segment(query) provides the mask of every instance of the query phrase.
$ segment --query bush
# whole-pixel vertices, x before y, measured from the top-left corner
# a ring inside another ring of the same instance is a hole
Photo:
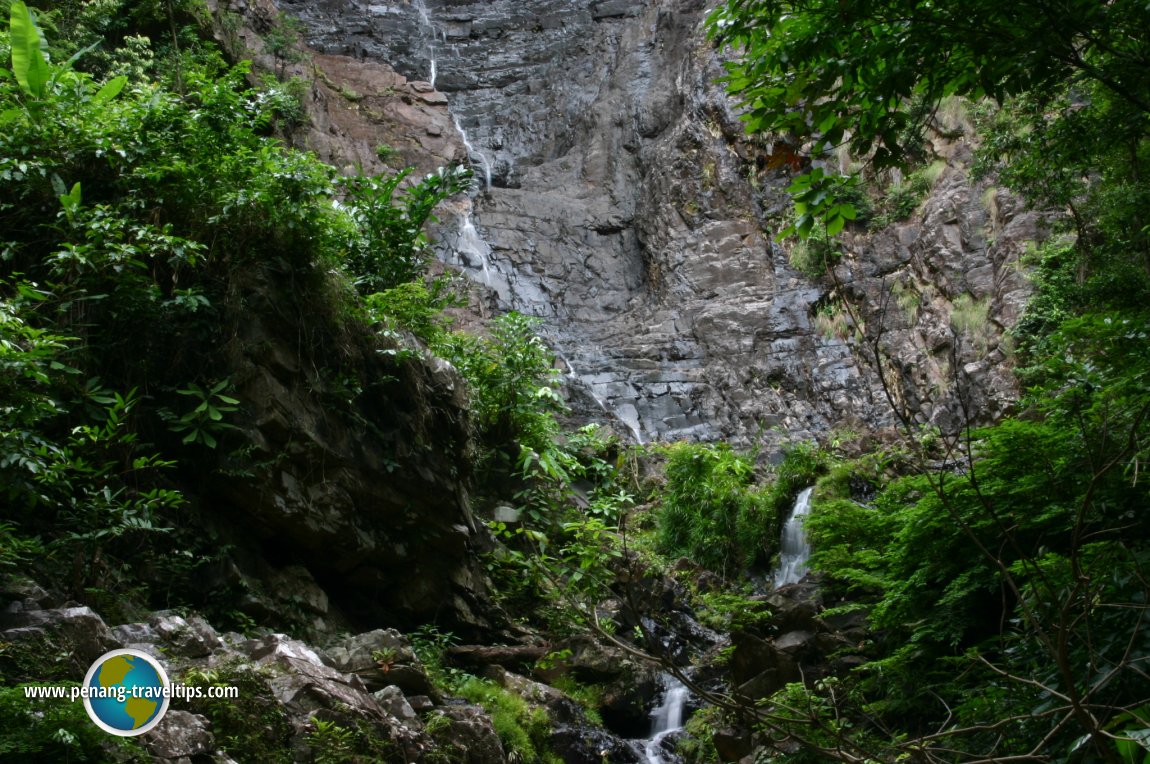
[[[725,444],[716,445],[679,443],[668,448],[667,487],[658,515],[658,545],[664,553],[689,557],[701,565],[725,576],[751,565],[766,561],[777,542],[778,524],[762,491],[753,488],[753,464],[748,457],[738,454]]]
[[[813,482],[826,467],[827,455],[812,444],[796,444],[785,449],[783,460],[775,470],[772,482],[762,487],[753,487],[754,467],[750,457],[736,453],[726,444],[697,444],[679,443],[668,448],[667,487],[658,514],[658,545],[663,553],[685,556],[725,576],[747,567],[767,565],[777,550],[781,525],[798,493]]]
[[[190,702],[188,710],[204,716],[210,721],[217,745],[224,751],[241,755],[247,760],[265,762],[292,762],[291,744],[292,732],[290,721],[268,685],[269,676],[258,668],[233,661],[213,669],[190,669],[182,679],[186,685],[206,689],[210,687],[233,687],[238,689],[240,700],[210,698],[205,695]]]
[[[536,762],[558,762],[558,758],[549,750],[547,742],[551,734],[551,725],[547,712],[542,708],[533,708],[521,697],[487,680],[469,677],[453,691],[470,702],[481,706],[486,710],[510,760]]]
[[[797,241],[793,246],[788,256],[790,265],[808,277],[814,279],[824,276],[831,267],[841,258],[842,252],[838,241],[832,239],[819,229],[814,229],[808,238]]]
[[[471,394],[471,410],[484,438],[489,444],[510,456],[513,443],[542,455],[553,451],[559,431],[554,415],[566,410],[558,393],[559,373],[554,367],[554,356],[534,330],[539,320],[513,312],[495,319],[490,328],[491,339],[484,339],[460,333],[449,335],[433,349],[452,362],[466,376]]]
[[[81,702],[64,699],[26,699],[24,693],[26,687],[60,685],[19,685],[0,689],[0,759],[24,762],[103,762],[111,760],[121,762],[145,762],[151,759],[135,739],[115,737],[103,732],[90,721]]]
[[[362,295],[383,292],[422,277],[431,256],[422,228],[439,202],[465,189],[471,177],[470,171],[463,166],[442,168],[401,191],[401,185],[411,172],[409,168],[385,179],[356,176],[343,181],[346,194],[345,205],[357,225],[353,230],[354,236],[346,243],[345,263]]]

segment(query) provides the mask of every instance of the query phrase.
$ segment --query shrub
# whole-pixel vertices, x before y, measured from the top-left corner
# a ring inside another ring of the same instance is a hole
[[[27,762],[39,761],[94,762],[114,761],[123,762],[144,762],[151,760],[136,740],[111,736],[96,727],[87,716],[82,703],[63,699],[26,699],[24,693],[26,687],[55,685],[18,685],[0,688],[0,759]]]
[[[842,255],[839,243],[829,237],[825,233],[816,228],[811,233],[808,238],[797,241],[793,246],[788,256],[788,260],[791,266],[808,277],[814,279],[826,275],[827,272]]]
[[[765,495],[752,487],[753,465],[748,457],[738,454],[725,444],[716,445],[679,443],[668,448],[667,487],[659,512],[658,525],[659,546],[665,553],[689,557],[705,567],[725,575],[767,559],[774,545],[778,524],[769,510]]]
[[[244,756],[246,760],[266,762],[288,762],[292,760],[291,749],[292,731],[290,721],[268,685],[268,675],[260,669],[233,661],[212,669],[191,669],[185,673],[183,680],[186,685],[205,689],[211,687],[233,687],[238,689],[240,702],[233,699],[211,698],[206,694],[191,701],[189,705],[192,712],[204,715],[211,723],[216,742],[222,750]]]
[[[465,189],[472,175],[466,167],[459,166],[452,168],[440,168],[404,190],[400,187],[412,170],[407,169],[385,179],[356,176],[343,181],[346,194],[345,206],[357,224],[352,238],[346,242],[345,263],[362,295],[381,292],[422,277],[431,256],[422,228],[431,217],[433,209],[444,199]]]
[[[509,446],[517,444],[539,455],[553,453],[559,429],[553,415],[566,410],[558,393],[559,373],[554,367],[554,356],[534,330],[539,320],[513,312],[496,319],[490,327],[491,339],[484,339],[460,333],[449,335],[433,348],[453,363],[467,379],[471,394],[471,410],[487,442],[506,453]]]
[[[481,706],[486,710],[510,760],[538,762],[558,762],[557,758],[549,749],[547,743],[551,733],[551,726],[547,712],[542,708],[533,708],[521,697],[489,681],[473,677],[469,677],[455,689],[456,693],[470,702]]]

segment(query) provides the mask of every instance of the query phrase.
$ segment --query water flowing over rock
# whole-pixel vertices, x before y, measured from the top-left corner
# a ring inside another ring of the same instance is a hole
[[[484,259],[460,255],[461,226],[448,220],[438,233],[442,254],[491,288],[492,306],[540,316],[546,336],[564,357],[589,418],[617,417],[636,439],[748,439],[761,430],[769,440],[806,438],[844,422],[878,426],[892,421],[886,395],[860,339],[876,340],[888,367],[887,387],[895,399],[940,426],[955,426],[964,405],[993,417],[1016,395],[997,342],[1016,314],[1026,287],[1015,263],[1026,239],[1036,236],[1035,221],[999,193],[989,211],[982,192],[964,173],[964,148],[943,148],[948,166],[931,197],[911,220],[876,234],[852,234],[833,286],[829,279],[811,280],[793,269],[773,235],[784,224],[786,172],[775,159],[781,150],[770,138],[747,138],[730,102],[714,82],[723,70],[702,31],[703,1],[597,0],[424,0],[376,4],[359,0],[284,0],[282,7],[305,22],[308,42],[325,56],[391,67],[412,84],[433,78],[467,147],[456,144],[454,159],[469,162],[484,180],[467,219],[485,243]],[[987,305],[988,325],[978,342],[959,342],[950,317],[960,297]],[[859,326],[829,331],[815,320],[846,299],[861,307]],[[890,310],[894,285],[900,292],[903,310]]]
[[[663,740],[682,729],[684,721],[684,710],[689,694],[687,687],[674,676],[664,676],[665,687],[662,702],[652,712],[652,732],[651,737],[644,747],[645,764],[668,764],[679,759],[672,758],[662,750]]]
[[[789,517],[784,525],[781,535],[779,562],[773,576],[776,587],[799,582],[807,571],[807,562],[810,556],[811,548],[803,528],[803,520],[810,508],[810,500],[814,487],[805,489],[798,495]]]

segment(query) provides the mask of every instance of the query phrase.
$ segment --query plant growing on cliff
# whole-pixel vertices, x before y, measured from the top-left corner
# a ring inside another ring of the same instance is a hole
[[[182,444],[201,443],[209,448],[215,448],[218,442],[217,436],[235,427],[224,420],[226,415],[237,411],[241,401],[224,393],[231,387],[231,380],[224,379],[207,388],[194,382],[176,392],[193,400],[194,407],[180,415],[168,414],[169,427],[173,432],[183,435]]]
[[[185,3],[65,2],[46,15],[12,2],[2,52],[11,54],[10,76],[0,77],[0,372],[0,525],[6,545],[0,563],[28,562],[40,581],[63,595],[84,598],[89,591],[108,598],[139,590],[139,581],[158,571],[176,571],[164,540],[189,530],[195,514],[175,511],[184,501],[176,485],[199,485],[214,456],[183,445],[214,445],[242,404],[226,383],[225,352],[254,281],[289,281],[323,320],[308,320],[301,344],[318,359],[333,335],[366,334],[339,321],[359,314],[353,295],[339,290],[341,269],[366,241],[393,248],[372,254],[391,269],[384,278],[419,275],[428,253],[419,227],[443,194],[460,185],[458,174],[446,172],[391,197],[392,211],[369,192],[354,212],[333,202],[343,188],[332,168],[285,146],[271,134],[286,112],[299,106],[285,88],[250,87],[248,64],[227,65],[215,45],[178,26]],[[116,75],[117,56],[87,59],[98,51],[115,52],[119,37],[70,59],[100,29],[126,35],[137,16],[154,23],[158,12],[163,43],[133,43],[141,67],[147,51],[156,63],[146,79]],[[77,39],[46,41],[53,19]],[[179,596],[205,597],[189,585]],[[175,452],[187,457],[179,466],[169,457]],[[150,593],[167,606],[165,592]]]
[[[559,428],[554,416],[566,409],[558,392],[559,372],[554,367],[554,356],[534,330],[539,320],[513,312],[497,318],[490,326],[490,340],[463,333],[448,334],[434,349],[448,359],[463,373],[469,384],[472,412],[488,444],[500,450],[507,469],[511,459],[516,459],[522,472],[536,468],[556,476],[564,469],[555,446]]]
[[[437,205],[443,200],[466,189],[471,177],[471,171],[462,165],[450,168],[441,168],[405,188],[401,187],[412,170],[403,170],[388,178],[352,177],[343,181],[346,196],[344,204],[357,225],[346,244],[345,264],[351,273],[358,290],[364,295],[384,291],[421,278],[431,257],[422,229]]]
[[[795,494],[814,479],[823,466],[823,457],[817,450],[805,445],[797,445],[788,450],[771,484],[754,487],[754,466],[751,458],[737,453],[726,444],[711,445],[680,443],[668,448],[667,485],[658,514],[659,547],[666,554],[685,556],[714,571],[726,576],[756,565],[764,565],[776,550],[780,523]]]
[[[1137,124],[1150,109],[1150,88],[1143,74],[1148,51],[1147,10],[1135,0],[1101,6],[1088,0],[1056,4],[1043,0],[1028,0],[1008,6],[988,0],[964,0],[943,5],[894,0],[875,2],[824,0],[800,3],[783,0],[726,0],[708,18],[712,35],[719,43],[733,48],[738,56],[726,64],[728,89],[743,102],[748,131],[795,136],[796,144],[808,144],[814,161],[829,160],[838,144],[849,143],[852,154],[880,168],[901,165],[921,142],[924,129],[933,121],[939,102],[948,96],[991,97],[1001,102],[1011,97],[1058,92],[1068,82],[1080,83],[1105,100],[1121,104],[1120,131]],[[804,236],[816,221],[831,228],[842,228],[836,181],[816,166],[805,176],[811,180],[791,187],[796,200],[804,204],[812,225],[796,227]]]

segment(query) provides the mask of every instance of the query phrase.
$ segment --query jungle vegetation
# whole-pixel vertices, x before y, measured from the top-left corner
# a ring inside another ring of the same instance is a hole
[[[858,190],[880,185],[885,167],[911,172],[930,160],[928,136],[939,134],[938,111],[947,100],[963,99],[977,115],[977,167],[1051,219],[1052,233],[1026,260],[1036,291],[1014,333],[1017,375],[1025,391],[1016,414],[990,427],[930,432],[916,411],[895,410],[903,426],[902,449],[884,469],[903,461],[873,500],[859,501],[842,481],[827,480],[808,526],[827,585],[864,609],[877,633],[872,662],[824,687],[801,688],[766,703],[822,747],[812,758],[842,760],[1143,762],[1150,754],[1150,634],[1147,630],[1150,494],[1143,474],[1148,453],[1150,346],[1150,189],[1145,180],[1150,154],[1150,10],[1143,3],[1025,0],[1021,3],[803,0],[727,0],[710,16],[711,35],[731,52],[725,84],[744,106],[748,130],[788,136],[808,168],[794,181],[795,221],[783,234],[827,238],[852,225],[862,228]],[[857,171],[842,176],[830,160],[836,151],[849,151]]]
[[[676,444],[653,450],[665,468],[653,487],[639,479],[638,453],[597,427],[565,432],[555,360],[523,316],[500,317],[483,337],[454,333],[442,311],[453,302],[450,284],[430,277],[424,225],[438,202],[467,187],[468,171],[450,167],[426,177],[347,178],[278,138],[304,115],[289,82],[252,80],[250,68],[205,39],[203,8],[192,0],[66,2],[39,13],[19,1],[4,3],[10,34],[0,41],[0,198],[0,573],[29,572],[81,601],[133,592],[148,606],[204,605],[177,587],[149,588],[145,578],[180,581],[186,484],[205,454],[227,448],[233,416],[242,409],[216,348],[230,276],[258,261],[289,271],[336,323],[373,336],[398,359],[428,349],[452,361],[468,380],[487,498],[512,502],[522,521],[489,525],[500,543],[486,561],[502,607],[557,635],[590,628],[642,655],[646,635],[613,634],[594,612],[625,563],[661,573],[683,555],[732,580],[772,558],[780,514],[795,491],[822,474],[809,527],[828,591],[866,614],[875,636],[859,669],[813,686],[796,685],[751,705],[724,701],[727,712],[804,744],[786,761],[1150,762],[1150,629],[1146,629],[1150,535],[1145,469],[1150,408],[1150,195],[1144,178],[1150,158],[1150,9],[1135,0],[921,3],[908,0],[727,0],[710,18],[715,40],[735,49],[726,84],[746,107],[749,129],[787,136],[809,167],[792,184],[797,209],[791,232],[823,243],[862,221],[858,190],[891,166],[928,175],[928,133],[943,99],[961,97],[979,112],[978,168],[1052,218],[1053,231],[1027,261],[1036,292],[1014,333],[1017,373],[1025,391],[1015,415],[990,427],[932,432],[913,411],[897,411],[904,429],[897,446],[849,457],[833,447],[795,446],[765,481],[753,458],[719,444]],[[526,756],[543,745],[540,720],[471,677],[444,678],[460,692],[502,708],[507,745]],[[11,751],[77,755],[97,744],[21,724],[0,726],[0,745]],[[826,160],[842,144],[859,160],[858,176],[839,176]],[[715,623],[732,624],[745,602],[733,596],[713,614]],[[4,681],[25,678],[6,660]]]

